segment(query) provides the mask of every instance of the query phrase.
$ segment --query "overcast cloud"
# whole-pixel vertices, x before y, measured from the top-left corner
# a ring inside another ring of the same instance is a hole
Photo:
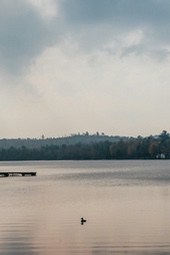
[[[1,105],[0,114],[1,118],[0,137],[39,137],[43,134],[47,136],[59,136],[67,134],[88,131],[92,133],[97,131],[115,135],[147,135],[161,132],[164,129],[169,130],[170,124],[168,118],[170,102],[169,97],[170,89],[169,85],[170,81],[169,74],[170,61],[169,57],[170,49],[170,0],[36,0],[1,0],[0,11],[0,86],[1,90],[0,97]]]

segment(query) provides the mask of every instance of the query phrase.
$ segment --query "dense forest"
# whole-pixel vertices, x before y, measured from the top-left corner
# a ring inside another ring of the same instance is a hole
[[[83,142],[85,143],[79,141],[74,143],[48,144],[45,143],[40,146],[29,146],[27,147],[23,145],[19,146],[1,147],[0,150],[0,161],[17,160],[88,160],[111,159],[170,159],[170,134],[164,130],[160,135],[144,137],[138,136],[137,138],[131,137],[123,137],[113,141],[106,136],[104,137],[107,139],[102,139],[98,141],[91,139],[91,143],[89,134],[83,135],[88,137],[88,142]],[[96,136],[100,137],[99,133]]]

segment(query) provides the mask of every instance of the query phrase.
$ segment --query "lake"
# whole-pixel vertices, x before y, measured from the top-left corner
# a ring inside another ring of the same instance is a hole
[[[96,254],[101,255],[120,254],[141,255],[146,254],[163,255],[170,254],[170,160],[155,160],[137,161],[60,161],[0,162],[0,171],[37,171],[37,177],[16,177],[0,178],[0,254],[5,255],[53,255],[84,254],[89,255]],[[84,217],[87,221],[84,225],[80,225],[80,217]]]

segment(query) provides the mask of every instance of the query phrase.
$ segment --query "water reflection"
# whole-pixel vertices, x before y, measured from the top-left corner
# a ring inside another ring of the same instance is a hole
[[[17,224],[1,224],[0,226],[1,232],[0,237],[1,241],[0,250],[1,254],[13,254],[11,255],[20,254],[37,254],[36,249],[35,245],[34,247],[33,238],[34,234],[29,231],[30,226],[26,225],[22,223],[19,226],[18,222]]]
[[[16,163],[13,167],[12,163],[5,164],[5,168],[14,170],[14,166],[19,170],[18,168],[34,170],[38,172],[37,178],[29,178],[19,177],[0,179],[0,202],[1,206],[0,215],[0,254],[10,255],[21,254],[52,255],[59,254],[63,255],[74,254],[133,254],[137,255],[144,254],[169,254],[170,246],[170,210],[169,161],[159,162],[151,164],[151,162],[112,162],[40,162]],[[81,218],[87,220],[86,224],[81,225]],[[4,163],[0,166],[4,171]]]

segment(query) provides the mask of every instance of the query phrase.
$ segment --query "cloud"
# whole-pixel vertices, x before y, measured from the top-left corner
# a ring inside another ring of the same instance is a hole
[[[139,134],[143,128],[145,134],[159,132],[169,126],[169,121],[162,113],[168,116],[169,102],[169,83],[170,19],[169,15],[170,9],[170,4],[169,0],[57,0],[1,0],[0,17],[0,82],[1,90],[0,97],[1,103],[0,116],[2,120],[2,124],[0,128],[1,136],[40,136],[43,132],[47,136],[53,136],[74,133],[88,130],[93,133],[97,130],[112,134]],[[146,122],[150,124],[146,127]]]
[[[111,41],[117,41],[121,35],[125,37],[133,31],[142,31],[143,35],[143,40],[140,44],[140,52],[138,47],[134,47],[132,51],[142,54],[151,54],[151,47],[152,49],[153,56],[155,55],[154,51],[159,52],[163,51],[164,57],[166,51],[169,46],[170,38],[170,19],[169,15],[170,11],[170,2],[166,0],[161,1],[159,0],[146,0],[142,1],[130,0],[90,0],[82,1],[84,0],[76,0],[70,1],[64,0],[62,3],[61,8],[65,23],[68,24],[69,30],[76,39],[80,41],[80,45],[84,48],[92,50],[92,49],[99,48]]]
[[[167,0],[145,0],[141,1],[131,0],[85,0],[87,1],[81,0],[73,0],[71,1],[63,0],[61,6],[66,19],[70,20],[72,22],[80,24],[85,23],[90,24],[95,23],[100,24],[104,22],[109,23],[114,21],[113,26],[121,25],[126,27],[130,26],[131,27],[135,27],[144,24],[164,24],[170,21],[169,16],[170,6],[170,2]]]
[[[130,0],[75,0],[70,1],[64,0],[16,0],[12,1],[2,0],[0,11],[0,71],[15,74],[25,71],[44,50],[51,46],[57,45],[58,41],[66,38],[70,38],[76,42],[82,50],[92,51],[99,50],[106,50],[106,46],[111,42],[117,43],[121,37],[125,37],[129,36],[136,31],[141,31],[135,45],[128,45],[123,47],[126,54],[120,54],[121,57],[133,51],[138,54],[144,54],[157,55],[154,51],[165,57],[169,56],[170,26],[170,19],[169,15],[170,9],[170,2],[167,0],[146,0],[142,1]],[[154,45],[152,51],[149,49]],[[140,37],[142,33],[142,40]]]
[[[49,134],[49,130],[54,135],[56,129],[59,134],[64,134],[88,131],[94,133],[98,130],[106,133],[131,135],[135,133],[137,135],[141,133],[141,129],[147,130],[147,134],[159,132],[167,125],[167,118],[163,117],[168,114],[168,105],[167,96],[169,93],[168,79],[169,71],[169,62],[162,63],[152,58],[145,56],[131,54],[127,57],[121,58],[116,54],[114,58],[109,54],[105,54],[105,52],[98,52],[87,54],[87,52],[81,51],[78,45],[74,45],[72,41],[66,41],[64,45],[63,43],[45,51],[37,61],[30,74],[29,80],[41,95],[36,110],[40,104],[44,112],[41,122],[44,129],[45,134]],[[38,122],[41,119],[37,116]],[[44,123],[48,121],[48,126]],[[146,123],[150,124],[146,128]],[[37,114],[35,109],[34,114]]]
[[[52,18],[57,16],[58,12],[57,3],[59,1],[55,0],[27,0],[29,2],[39,11],[39,14],[48,19]]]
[[[15,74],[19,73],[25,69],[29,64],[33,62],[36,57],[47,47],[52,43],[54,38],[57,39],[57,31],[55,34],[51,33],[50,28],[50,22],[47,23],[46,19],[43,18],[32,4],[26,1],[20,0],[11,1],[1,0],[0,17],[0,68],[1,72]]]

